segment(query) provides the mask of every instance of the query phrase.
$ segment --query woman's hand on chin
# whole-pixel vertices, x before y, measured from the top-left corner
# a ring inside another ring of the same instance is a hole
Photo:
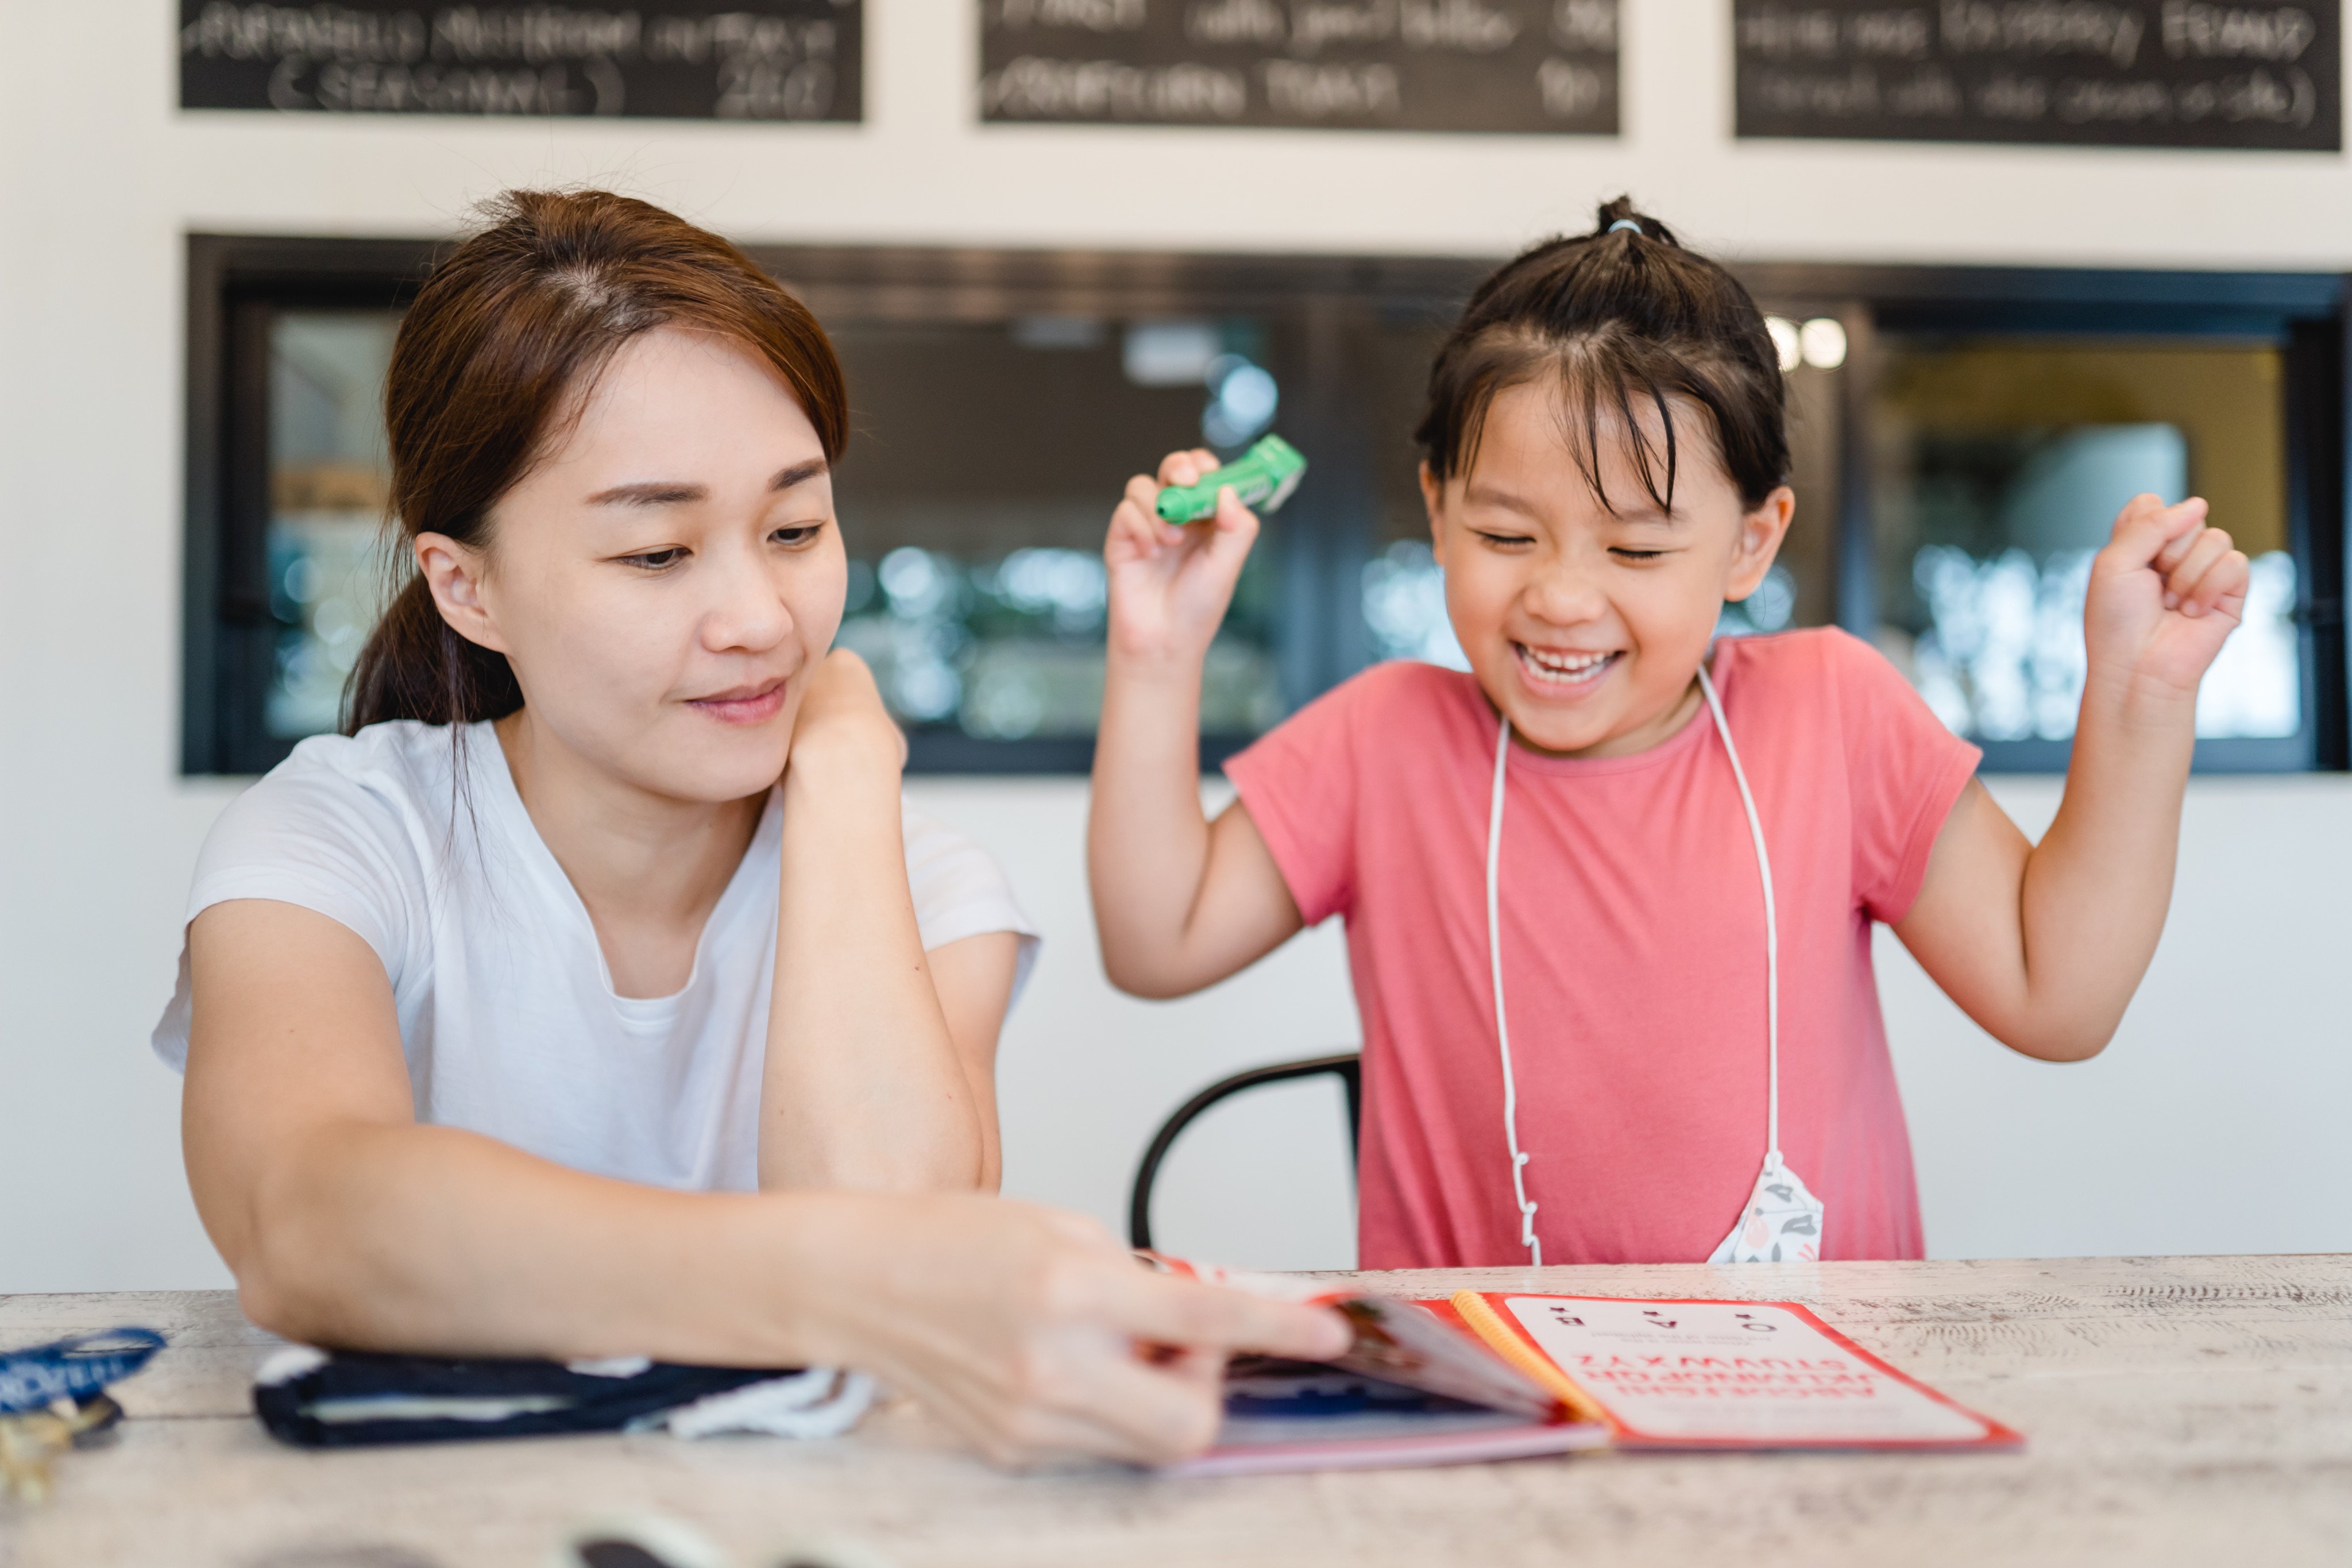
[[[994,1464],[1016,1468],[1081,1457],[1162,1464],[1197,1453],[1212,1442],[1222,1415],[1222,1369],[1237,1351],[1320,1360],[1341,1353],[1351,1336],[1342,1319],[1328,1310],[1261,1299],[1147,1269],[1090,1218],[992,1197],[836,1198],[840,1248],[823,1293],[851,1288],[861,1295],[831,1302],[844,1342],[840,1361],[866,1369],[918,1402]]]
[[[825,656],[809,678],[796,717],[787,772],[788,780],[804,761],[830,768],[837,763],[863,775],[886,771],[894,780],[904,768],[908,753],[907,739],[887,710],[869,668],[856,653],[837,647]]]

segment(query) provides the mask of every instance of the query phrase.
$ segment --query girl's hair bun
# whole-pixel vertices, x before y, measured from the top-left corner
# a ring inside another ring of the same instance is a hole
[[[1559,395],[1569,444],[1588,487],[1605,508],[1615,509],[1603,482],[1603,447],[1621,443],[1639,487],[1661,510],[1671,511],[1678,470],[1694,450],[1716,461],[1749,507],[1759,504],[1787,478],[1790,463],[1783,373],[1764,318],[1746,289],[1722,265],[1682,246],[1671,230],[1622,196],[1601,206],[1594,232],[1541,242],[1496,270],[1476,289],[1433,363],[1423,416],[1414,434],[1431,474],[1442,481],[1469,471],[1495,397],[1519,384],[1549,380]]]
[[[1598,207],[1596,227],[1590,238],[1605,238],[1621,229],[1660,243],[1679,247],[1679,240],[1664,223],[1639,211],[1629,195],[1621,195]]]

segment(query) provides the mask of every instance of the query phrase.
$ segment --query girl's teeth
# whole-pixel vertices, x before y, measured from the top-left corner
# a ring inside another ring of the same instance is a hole
[[[1591,679],[1614,659],[1614,654],[1549,654],[1522,645],[1517,648],[1522,660],[1539,679],[1566,683],[1576,683]]]

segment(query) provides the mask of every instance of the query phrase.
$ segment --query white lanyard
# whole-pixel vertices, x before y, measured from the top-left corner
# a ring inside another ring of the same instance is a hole
[[[1779,1139],[1778,1006],[1779,1002],[1777,916],[1771,870],[1759,816],[1714,686],[1704,666],[1696,672],[1700,689],[1727,756],[1751,833],[1762,888],[1766,931],[1768,1026],[1767,1152],[1759,1179],[1731,1231],[1706,1261],[1717,1263],[1817,1259],[1822,1237],[1823,1206],[1783,1163]],[[1510,730],[1507,715],[1500,721],[1493,781],[1486,872],[1486,898],[1496,1033],[1504,1081],[1504,1115],[1515,1198],[1521,1220],[1521,1240],[1536,1267],[1543,1262],[1534,1221],[1538,1206],[1527,1196],[1525,1171],[1530,1157],[1520,1149],[1517,1134],[1517,1094],[1505,1005],[1498,899],[1501,837]]]

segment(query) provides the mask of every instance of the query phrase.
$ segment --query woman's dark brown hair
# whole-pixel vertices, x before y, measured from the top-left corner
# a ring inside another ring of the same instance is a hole
[[[1481,284],[1435,358],[1417,439],[1433,475],[1441,481],[1470,470],[1491,403],[1502,391],[1548,374],[1559,379],[1566,438],[1586,481],[1605,508],[1612,505],[1601,479],[1601,426],[1605,419],[1622,434],[1633,468],[1653,503],[1669,510],[1683,452],[1673,405],[1696,405],[1709,418],[1717,454],[1747,507],[1756,507],[1786,480],[1790,464],[1782,373],[1765,320],[1744,287],[1718,264],[1682,247],[1669,229],[1621,197],[1601,207],[1593,233],[1540,243],[1499,268]]]
[[[831,463],[838,461],[848,437],[845,383],[833,346],[812,313],[732,244],[651,204],[605,192],[509,191],[486,205],[481,226],[435,268],[404,316],[390,362],[384,404],[392,466],[391,512],[401,546],[429,531],[476,548],[488,543],[490,510],[560,438],[603,369],[630,339],[664,325],[730,338],[772,368],[794,394]],[[414,565],[361,654],[347,691],[345,733],[382,721],[406,719],[451,725],[506,716],[522,706],[523,695],[505,656],[461,637],[443,618]]]

